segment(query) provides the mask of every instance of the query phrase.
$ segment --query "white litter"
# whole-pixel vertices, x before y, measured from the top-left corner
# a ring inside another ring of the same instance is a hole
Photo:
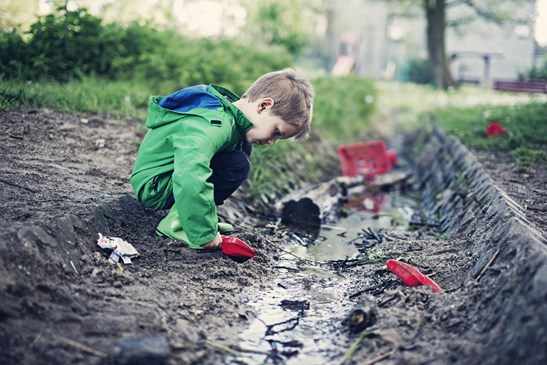
[[[132,263],[131,259],[138,257],[139,255],[138,251],[129,243],[121,238],[115,237],[104,236],[99,232],[99,238],[97,244],[103,249],[112,251],[109,258],[113,263],[118,263],[121,257],[124,264],[130,264]]]

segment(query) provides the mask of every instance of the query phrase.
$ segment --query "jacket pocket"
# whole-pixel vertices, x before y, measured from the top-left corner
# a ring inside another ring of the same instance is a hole
[[[146,183],[141,199],[142,203],[146,206],[153,209],[161,209],[165,204],[165,202],[170,193],[172,189],[172,172],[169,172],[155,176]]]

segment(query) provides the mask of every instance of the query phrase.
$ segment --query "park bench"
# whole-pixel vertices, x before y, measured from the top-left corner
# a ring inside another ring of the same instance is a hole
[[[528,80],[524,81],[494,81],[493,88],[494,90],[505,91],[519,92],[536,93],[547,93],[547,81],[541,80]]]

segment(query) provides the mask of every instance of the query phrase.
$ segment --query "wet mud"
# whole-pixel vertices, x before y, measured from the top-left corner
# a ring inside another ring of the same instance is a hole
[[[390,201],[401,204],[388,214],[347,209],[338,221],[323,225],[319,236],[311,238],[284,227],[278,218],[254,207],[242,191],[220,210],[221,218],[235,225],[234,235],[256,249],[256,257],[240,265],[217,251],[195,251],[154,234],[155,226],[165,213],[144,209],[130,193],[128,178],[142,132],[134,124],[106,117],[73,115],[40,110],[0,113],[1,143],[0,195],[3,208],[0,247],[0,362],[4,364],[124,364],[135,363],[158,364],[425,364],[537,364],[546,362],[547,295],[545,245],[541,212],[525,209],[523,199],[535,199],[532,207],[543,209],[546,195],[533,194],[534,189],[545,191],[545,169],[535,167],[533,185],[513,196],[507,173],[519,175],[508,167],[495,185],[482,165],[456,141],[439,131],[395,138],[393,143],[409,163],[400,167],[412,171],[412,182],[407,188],[411,201],[392,191]],[[124,238],[141,253],[130,265],[113,265],[97,245],[98,233]],[[429,286],[406,287],[384,264],[390,258],[409,263],[437,282],[445,291],[434,294]],[[409,207],[419,200],[422,224],[409,225]],[[375,201],[356,198],[350,203],[374,209]],[[486,168],[496,164],[490,155]]]

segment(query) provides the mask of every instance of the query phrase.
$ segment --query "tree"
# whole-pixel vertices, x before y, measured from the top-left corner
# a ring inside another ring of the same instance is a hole
[[[445,35],[447,26],[462,26],[472,21],[477,17],[481,18],[499,25],[513,24],[526,21],[515,14],[519,14],[519,8],[525,3],[533,3],[535,0],[420,0],[424,10],[427,24],[426,31],[426,40],[428,53],[428,57],[432,72],[435,86],[442,89],[446,89],[455,85],[450,73],[446,52]],[[476,16],[468,16],[447,20],[447,13],[449,9],[456,6],[464,6]]]
[[[426,34],[426,38],[429,61],[435,86],[442,89],[446,89],[456,84],[451,76],[446,53],[445,39],[446,19],[446,0],[423,0],[424,9],[427,23]]]
[[[321,6],[307,0],[266,0],[262,1],[246,0],[242,0],[241,2],[248,12],[246,31],[254,43],[258,41],[266,45],[275,45],[284,47],[292,56],[300,56],[313,37],[317,15]]]

